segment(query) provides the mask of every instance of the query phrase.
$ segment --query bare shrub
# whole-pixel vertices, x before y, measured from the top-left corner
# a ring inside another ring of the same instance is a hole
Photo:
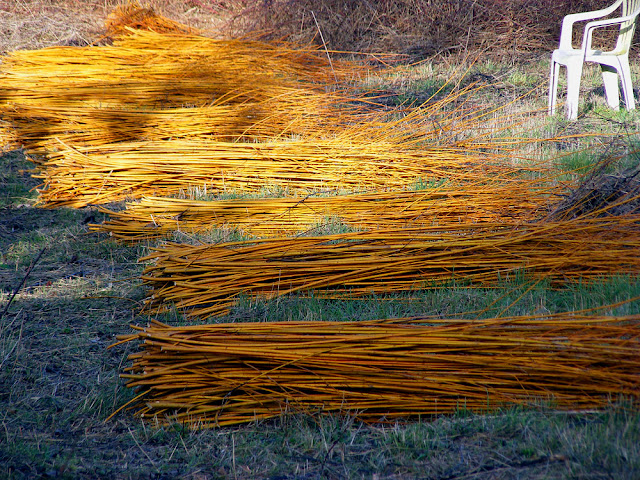
[[[597,9],[609,5],[610,0],[456,0],[159,0],[145,0],[141,4],[170,19],[215,36],[239,37],[248,36],[269,39],[284,39],[305,43],[326,44],[327,48],[336,51],[384,52],[407,54],[412,60],[431,56],[486,51],[495,56],[505,57],[552,49],[557,43],[562,17],[567,13]],[[128,4],[126,0],[22,0],[18,2],[0,2],[0,52],[24,48],[39,48],[50,45],[90,43],[104,33],[104,21],[115,6]]]
[[[554,2],[546,0],[396,0],[262,0],[189,0],[193,5],[228,18],[223,27],[228,35],[236,36],[259,33],[268,38],[285,38],[302,42],[326,43],[327,48],[339,51],[382,51],[408,54],[415,57],[424,57],[440,54],[486,50],[502,55],[547,50],[557,43],[562,17],[567,13],[597,9],[609,4],[609,0],[565,0]]]

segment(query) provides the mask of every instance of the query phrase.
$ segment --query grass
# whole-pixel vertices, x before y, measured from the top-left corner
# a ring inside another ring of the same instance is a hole
[[[462,408],[457,416],[434,421],[373,427],[354,423],[351,419],[339,416],[314,417],[290,415],[271,422],[252,425],[240,429],[191,433],[178,427],[152,428],[136,425],[101,427],[70,438],[60,431],[53,430],[53,438],[39,436],[14,440],[10,448],[13,455],[4,468],[28,476],[42,475],[63,478],[107,477],[134,478],[236,478],[462,478],[638,478],[638,428],[640,416],[625,404],[607,411],[587,415],[559,414],[544,406],[537,410],[507,410],[491,415],[469,415]]]
[[[135,278],[142,268],[135,261],[148,247],[123,247],[102,236],[87,233],[85,220],[97,214],[90,210],[45,210],[33,208],[34,192],[29,192],[30,178],[15,171],[3,181],[2,196],[6,199],[0,226],[11,233],[0,237],[2,307],[40,250],[47,247],[0,324],[0,478],[56,477],[63,478],[357,478],[637,478],[640,439],[638,410],[621,399],[604,412],[562,415],[546,404],[535,410],[507,409],[485,415],[466,412],[463,404],[458,415],[383,426],[368,426],[341,416],[292,416],[233,429],[199,432],[184,431],[180,426],[157,428],[141,423],[126,413],[107,423],[103,419],[132,396],[117,376],[131,347],[106,350],[116,335],[127,331],[127,323],[146,323],[146,317],[136,315],[143,292]],[[389,297],[374,297],[360,301],[339,301],[314,298],[288,297],[268,302],[244,300],[224,321],[271,320],[359,320],[420,314],[447,316],[468,312],[478,317],[599,307],[640,296],[639,278],[606,278],[594,285],[573,285],[556,291],[543,283],[532,287],[524,277],[505,279],[499,289],[470,289],[462,285]],[[0,171],[10,171],[20,153],[2,155]],[[640,302],[635,301],[613,310],[612,314],[639,313]],[[185,323],[180,314],[172,311],[159,319],[172,324]]]
[[[537,409],[508,408],[483,414],[468,413],[462,403],[457,415],[382,425],[366,425],[339,415],[293,415],[236,428],[193,432],[176,425],[164,429],[144,424],[126,412],[105,423],[106,416],[133,396],[118,377],[133,346],[106,349],[120,333],[128,333],[128,323],[145,324],[149,319],[138,312],[144,292],[137,279],[143,267],[136,262],[152,245],[122,246],[101,235],[88,233],[87,224],[101,219],[95,210],[46,210],[34,208],[36,182],[28,174],[29,165],[21,151],[15,150],[0,154],[0,313],[4,310],[13,293],[17,292],[5,315],[0,316],[0,478],[180,478],[203,479],[230,478],[310,479],[331,478],[470,478],[519,478],[632,479],[640,477],[640,412],[628,399],[613,399],[610,409],[593,413],[559,412],[543,401]],[[523,274],[514,276],[493,289],[479,289],[453,283],[449,288],[346,301],[294,296],[267,301],[243,299],[223,321],[278,320],[359,320],[415,315],[486,317],[504,314],[542,313],[599,307],[640,297],[640,277],[603,278],[594,284],[574,284],[557,290],[546,284],[531,285]],[[537,156],[558,159],[567,172],[590,165],[605,152],[618,152],[626,162],[637,162],[635,151],[640,114],[606,110],[596,69],[586,69],[580,121],[571,124],[560,118],[535,117],[529,135],[566,134],[565,140],[538,147]],[[479,62],[469,70],[469,77],[487,84],[477,97],[478,103],[506,102],[546,82],[548,63],[547,54],[529,63]],[[378,85],[402,103],[420,102],[443,85],[456,67],[434,61],[411,67],[392,78],[372,77],[367,86]],[[533,111],[545,108],[544,86],[535,94],[508,108]],[[233,231],[217,231],[196,241],[218,241],[245,238]],[[640,301],[634,300],[604,312],[616,314],[640,313]],[[174,310],[157,318],[173,325],[187,322]],[[345,228],[337,219],[329,219],[321,228],[334,232]],[[423,178],[414,188],[436,188],[436,182]],[[580,133],[598,131],[598,137],[581,138]],[[207,192],[194,193],[207,199]]]

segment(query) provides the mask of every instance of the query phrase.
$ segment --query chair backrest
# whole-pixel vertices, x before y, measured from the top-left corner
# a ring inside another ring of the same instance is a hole
[[[622,52],[626,52],[629,50],[633,36],[635,32],[636,20],[636,16],[633,19],[623,23],[620,26],[620,32],[615,50]],[[640,0],[626,0],[622,2],[622,9],[621,16],[627,16],[637,12],[640,8]]]

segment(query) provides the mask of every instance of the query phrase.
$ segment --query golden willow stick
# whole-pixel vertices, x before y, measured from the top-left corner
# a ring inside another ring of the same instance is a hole
[[[194,35],[175,35],[133,31],[110,47],[56,47],[34,51],[15,51],[4,57],[0,83],[0,112],[3,118],[13,123],[20,140],[29,152],[41,154],[59,147],[54,141],[56,137],[73,145],[98,144],[144,138],[166,138],[186,136],[243,137],[251,138],[316,131],[321,117],[324,125],[342,124],[362,107],[347,107],[344,95],[326,92],[323,69],[326,60],[312,51],[247,41],[220,41]]]
[[[278,140],[253,144],[175,139],[164,141],[128,142],[95,147],[76,148],[61,144],[59,152],[52,152],[42,167],[42,173],[36,176],[44,179],[40,202],[47,207],[67,206],[78,207],[158,194],[167,195],[178,194],[193,187],[205,189],[211,193],[235,192],[255,193],[267,188],[281,187],[291,194],[304,195],[324,190],[343,189],[347,191],[400,189],[421,179],[451,179],[475,182],[482,178],[509,179],[527,169],[481,155],[464,154],[455,148],[433,147],[420,150],[403,148],[393,143],[372,140],[368,143],[348,143],[343,140]]]
[[[89,226],[93,230],[108,232],[114,238],[125,241],[138,241],[165,237],[175,232],[190,234],[207,232],[215,228],[229,228],[259,236],[275,236],[313,230],[327,221],[339,222],[357,229],[430,226],[453,222],[499,222],[517,224],[548,211],[547,205],[560,191],[560,187],[543,187],[532,180],[505,184],[470,184],[455,188],[449,186],[413,191],[397,191],[320,197],[240,199],[205,201],[173,198],[145,197],[139,203],[129,202],[125,210],[117,211],[101,208],[101,212],[109,214],[110,219],[101,224]]]
[[[556,407],[574,410],[606,407],[617,396],[638,396],[640,384],[640,316],[589,317],[573,312],[545,317],[518,317],[489,320],[438,320],[423,318],[346,322],[282,322],[221,324],[174,327],[154,322],[146,328],[134,327],[138,333],[120,336],[120,342],[140,341],[140,351],[129,356],[131,364],[121,376],[127,379],[127,386],[142,391],[128,406],[140,417],[162,424],[177,422],[193,428],[221,427],[292,413],[347,413],[367,422],[392,421],[418,416],[448,414],[462,407],[480,413],[507,405],[539,405],[541,401],[552,402]]]
[[[146,300],[147,309],[160,312],[174,304],[188,315],[199,317],[226,314],[240,296],[272,298],[293,293],[314,291],[314,295],[351,298],[365,295],[443,287],[452,281],[461,281],[489,287],[503,279],[523,271],[534,279],[548,279],[553,282],[583,281],[613,274],[637,274],[640,270],[640,232],[637,227],[640,216],[630,215],[606,218],[585,218],[568,221],[529,223],[520,225],[456,223],[410,229],[387,229],[312,237],[278,238],[198,246],[167,244],[141,260],[154,262],[146,268],[142,277],[151,290]]]

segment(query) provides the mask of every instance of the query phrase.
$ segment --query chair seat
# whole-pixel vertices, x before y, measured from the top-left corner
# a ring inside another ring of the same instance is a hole
[[[583,59],[583,53],[581,49],[573,49],[569,50],[563,49],[555,49],[552,54],[552,60],[560,64],[565,65],[572,62],[582,61],[609,64],[609,60],[614,61],[618,64],[617,59],[622,53],[615,50],[611,51],[589,50]]]

